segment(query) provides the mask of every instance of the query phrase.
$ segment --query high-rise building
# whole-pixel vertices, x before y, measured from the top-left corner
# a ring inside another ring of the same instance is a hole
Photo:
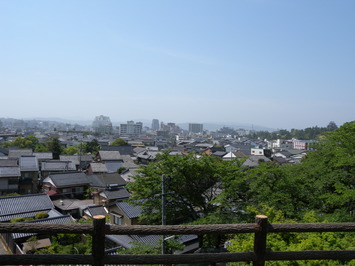
[[[202,133],[203,131],[203,124],[191,123],[189,123],[189,132],[194,133]]]
[[[152,122],[152,126],[151,127],[153,131],[159,130],[159,120],[157,119],[153,119]]]
[[[92,127],[95,133],[104,134],[108,134],[112,133],[112,124],[109,117],[101,115],[96,117],[95,118],[92,124]]]
[[[120,135],[140,135],[142,132],[143,124],[142,122],[138,122],[134,123],[134,121],[127,121],[127,123],[125,124],[120,124]]]

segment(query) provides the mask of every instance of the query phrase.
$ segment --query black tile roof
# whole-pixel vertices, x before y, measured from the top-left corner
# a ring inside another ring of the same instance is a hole
[[[126,216],[130,219],[140,217],[142,213],[142,210],[140,206],[132,205],[125,201],[120,201],[116,202],[117,207],[123,211]]]
[[[0,197],[0,221],[9,221],[7,216],[12,215],[23,214],[33,212],[39,212],[54,209],[54,206],[48,195],[44,194],[32,194],[28,195],[9,197]]]
[[[122,161],[105,161],[105,163],[107,170],[108,173],[116,173],[119,168],[124,167],[124,162]]]
[[[122,188],[121,188],[117,190],[111,190],[113,191],[106,190],[100,193],[100,195],[110,200],[121,200],[128,199],[130,195],[128,191],[126,189]]]
[[[18,166],[18,162],[17,159],[0,159],[0,167]]]
[[[118,151],[104,151],[100,150],[99,153],[99,155],[102,161],[104,161],[111,160],[109,161],[116,160],[122,160],[121,157],[120,152]]]
[[[20,169],[20,167],[16,166],[18,167],[0,167],[0,178],[3,177],[17,177],[21,176]]]
[[[22,156],[31,156],[33,153],[32,149],[9,149],[9,152],[8,157],[11,158],[17,158],[17,159],[21,157]]]
[[[93,217],[97,215],[106,215],[104,216],[108,215],[107,209],[105,207],[101,206],[88,206],[87,209],[87,211],[91,217]]]
[[[44,161],[41,163],[41,167],[42,171],[70,171],[76,170],[76,168],[75,164],[69,161],[62,161],[54,160],[52,161]]]
[[[88,175],[88,177],[92,186],[95,187],[99,187],[104,188],[111,184],[117,184],[118,186],[122,186],[126,185],[126,181],[117,173],[102,173],[104,174],[100,174]]]
[[[52,218],[48,218],[37,220],[29,221],[23,223],[31,223],[56,224],[60,224],[73,223],[75,220],[69,215],[62,215],[64,216],[60,216]],[[34,235],[37,233],[12,233],[13,238],[16,239],[22,238]]]
[[[36,156],[23,156],[19,158],[19,163],[21,172],[22,171],[38,171],[39,169],[38,160]]]
[[[122,155],[132,155],[133,153],[133,149],[131,145],[117,146],[108,146],[104,145],[106,146],[102,146],[100,150],[105,151],[120,151],[118,152]]]
[[[44,181],[45,183],[47,178],[51,179],[53,183],[57,188],[64,187],[80,185],[87,185],[91,184],[86,174],[82,172],[65,172],[63,173],[51,173]]]

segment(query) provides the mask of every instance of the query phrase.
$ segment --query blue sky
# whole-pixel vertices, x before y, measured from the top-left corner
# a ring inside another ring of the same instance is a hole
[[[0,63],[1,117],[25,118],[38,117],[58,117],[73,120],[93,120],[95,116],[102,114],[109,116],[113,122],[120,121],[157,118],[165,122],[206,122],[260,125],[275,128],[303,128],[311,126],[326,126],[331,120],[340,125],[355,118],[355,1],[251,0],[215,1],[201,0],[157,1],[136,0],[122,1],[40,1],[0,0]]]

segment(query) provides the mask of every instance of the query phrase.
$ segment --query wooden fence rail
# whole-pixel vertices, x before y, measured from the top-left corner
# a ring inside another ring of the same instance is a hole
[[[258,215],[254,224],[197,225],[150,226],[146,225],[126,226],[111,225],[105,224],[105,217],[96,215],[93,224],[45,224],[11,223],[0,223],[0,233],[16,233],[20,232],[27,233],[74,233],[79,234],[83,233],[92,235],[92,255],[0,255],[0,265],[16,265],[65,264],[102,266],[106,264],[157,264],[198,263],[237,262],[246,261],[253,262],[253,265],[264,265],[266,261],[305,260],[350,260],[355,259],[355,250],[317,251],[266,251],[267,235],[270,233],[293,232],[355,232],[355,223],[297,223],[269,224],[266,216]],[[177,235],[232,234],[239,234],[242,233],[254,233],[254,252],[227,253],[181,254],[153,255],[105,255],[104,248],[105,235],[109,234],[112,235],[166,235],[173,234]]]

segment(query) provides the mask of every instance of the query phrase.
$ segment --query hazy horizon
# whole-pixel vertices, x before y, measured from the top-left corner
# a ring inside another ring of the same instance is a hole
[[[98,115],[110,116],[112,122],[139,119],[150,120],[156,118],[165,122],[186,123],[190,122],[207,123],[257,125],[272,128],[300,129],[315,126],[325,126],[332,120],[338,125],[355,119],[355,53],[353,45],[355,41],[354,0],[332,1],[325,0],[305,1],[262,0],[220,1],[199,0],[193,1],[96,1],[87,0],[71,1],[15,1],[0,1],[0,59],[1,117],[24,119],[31,117],[57,117],[74,121],[91,121]]]

